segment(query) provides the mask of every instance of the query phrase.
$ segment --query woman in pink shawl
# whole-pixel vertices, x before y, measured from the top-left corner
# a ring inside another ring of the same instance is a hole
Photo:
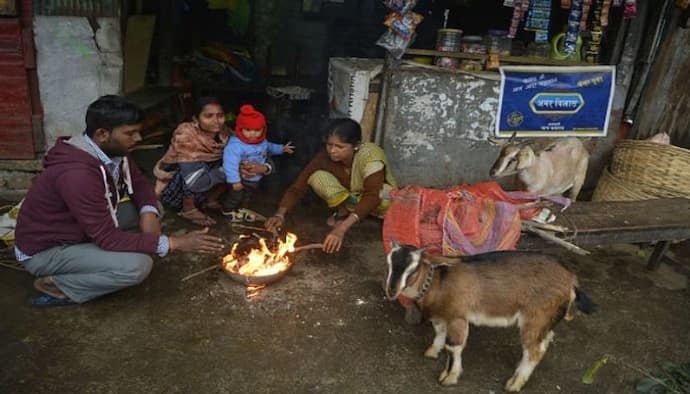
[[[153,168],[156,179],[156,192],[164,206],[180,209],[179,215],[199,225],[206,226],[214,224],[215,221],[197,208],[205,202],[208,209],[220,209],[219,198],[225,188],[225,178],[222,165],[223,151],[231,133],[225,125],[225,113],[219,101],[212,97],[200,97],[195,104],[193,121],[182,123],[174,131],[168,151]]]

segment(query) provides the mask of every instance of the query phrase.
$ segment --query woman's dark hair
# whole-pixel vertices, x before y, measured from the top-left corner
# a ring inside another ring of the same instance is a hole
[[[124,97],[113,95],[106,95],[101,97],[88,106],[85,118],[86,126],[85,134],[92,138],[95,131],[101,128],[111,131],[118,126],[138,124],[144,120],[144,113],[140,108],[128,101]]]
[[[223,107],[219,100],[215,97],[211,96],[202,96],[197,99],[194,104],[193,109],[193,116],[198,118],[201,113],[206,105],[213,104]]]
[[[333,135],[338,136],[343,142],[351,144],[357,144],[361,142],[362,137],[361,128],[358,122],[348,118],[344,118],[340,119],[336,119],[330,122],[327,128],[326,137],[327,138]]]

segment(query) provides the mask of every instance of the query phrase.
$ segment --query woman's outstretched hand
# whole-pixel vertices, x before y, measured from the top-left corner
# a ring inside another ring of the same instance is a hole
[[[331,253],[338,252],[342,246],[345,235],[353,225],[359,221],[359,216],[353,212],[343,220],[335,225],[335,226],[324,239],[322,250],[327,253]]]
[[[278,230],[284,224],[285,220],[285,216],[287,212],[287,209],[283,207],[279,207],[275,214],[267,219],[264,223],[264,227],[269,231],[273,232]]]
[[[270,217],[265,221],[264,226],[267,230],[272,232],[272,231],[276,230],[283,225],[284,221],[284,217],[282,216],[275,215]]]
[[[338,252],[342,245],[345,233],[345,231],[337,227],[336,227],[326,236],[323,242],[323,246],[322,250],[327,253],[331,253]]]

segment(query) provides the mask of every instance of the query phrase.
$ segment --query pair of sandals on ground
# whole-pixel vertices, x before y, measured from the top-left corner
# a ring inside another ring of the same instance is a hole
[[[263,216],[249,209],[243,208],[232,210],[226,210],[219,201],[213,201],[206,204],[207,209],[219,210],[227,220],[233,223],[250,222],[254,222],[263,218],[265,220]],[[210,226],[216,224],[215,220],[197,208],[194,208],[189,210],[179,212],[178,215],[183,218],[188,220],[195,224],[202,226]]]

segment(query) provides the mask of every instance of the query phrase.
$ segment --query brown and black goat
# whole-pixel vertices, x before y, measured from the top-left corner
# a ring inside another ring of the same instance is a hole
[[[597,307],[578,287],[576,275],[563,267],[555,257],[537,253],[513,251],[488,253],[474,256],[446,257],[427,255],[424,248],[419,249],[411,246],[399,245],[393,240],[391,250],[387,256],[387,269],[385,281],[385,294],[391,300],[396,300],[400,295],[413,299],[424,315],[429,317],[436,334],[432,344],[425,352],[425,357],[436,358],[444,347],[449,352],[446,366],[438,380],[443,385],[455,385],[462,371],[461,354],[467,339],[470,325],[504,327],[518,325],[523,349],[523,356],[514,373],[505,386],[505,390],[516,392],[522,388],[544,355],[553,336],[553,328],[562,319],[570,320],[572,303],[585,313],[591,313]]]
[[[589,158],[589,154],[580,140],[576,138],[565,138],[559,139],[540,151],[535,151],[531,141],[514,142],[514,136],[506,142],[490,139],[491,143],[503,146],[500,154],[490,170],[491,177],[499,177],[517,174],[518,178],[526,190],[541,195],[560,195],[569,190],[568,197],[575,201],[585,181]]]

